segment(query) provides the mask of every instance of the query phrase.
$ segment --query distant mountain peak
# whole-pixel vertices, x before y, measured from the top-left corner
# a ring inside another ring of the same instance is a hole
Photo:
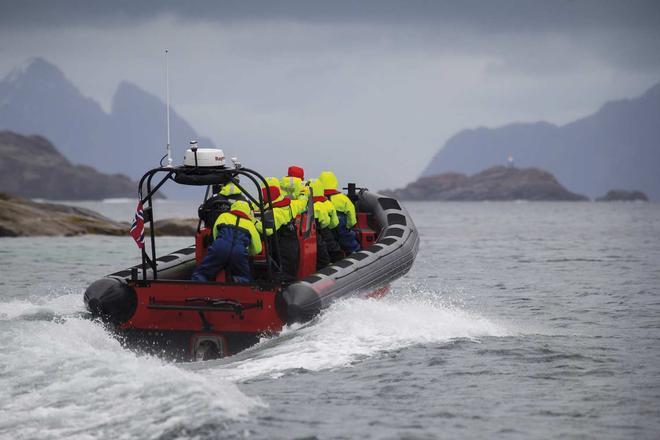
[[[122,81],[115,92],[110,112],[106,112],[95,100],[82,94],[58,67],[43,58],[36,57],[27,60],[11,72],[0,84],[0,128],[26,134],[38,133],[53,141],[61,153],[73,163],[91,165],[105,172],[121,172],[136,178],[141,177],[145,170],[157,165],[166,144],[166,106],[159,94],[151,93],[128,81]],[[203,146],[214,145],[209,139],[202,137],[172,107],[171,112],[171,144],[179,161],[183,155],[183,150],[191,139],[197,139]]]
[[[118,86],[113,96],[112,104],[113,112],[117,107],[118,105],[130,103],[136,100],[145,100],[154,105],[163,105],[161,99],[157,96],[144,90],[135,84],[127,81],[121,81]]]
[[[116,94],[128,92],[131,92],[148,93],[135,84],[131,82],[125,80],[121,80],[117,87]]]
[[[3,81],[13,83],[26,79],[30,81],[36,80],[52,82],[56,81],[69,82],[62,71],[55,65],[40,57],[33,57],[28,59],[10,71]]]
[[[449,171],[472,173],[484,168],[505,163],[507,156],[512,155],[518,165],[540,167],[549,171],[570,188],[594,197],[612,188],[631,188],[643,190],[654,200],[660,200],[660,124],[660,82],[650,87],[642,96],[606,102],[597,112],[561,126],[556,126],[542,122],[509,124],[495,128],[484,128],[462,131],[451,137],[433,158],[422,175],[428,176]]]
[[[653,86],[644,93],[643,97],[650,98],[656,98],[660,97],[660,82]]]

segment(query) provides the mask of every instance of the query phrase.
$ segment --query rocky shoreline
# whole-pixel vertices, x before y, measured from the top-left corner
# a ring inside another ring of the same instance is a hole
[[[88,209],[51,203],[40,203],[0,193],[0,237],[58,236],[71,236],[91,234],[118,236],[129,236],[129,224],[125,222],[117,222]],[[185,236],[194,237],[197,226],[197,219],[165,219],[155,222],[156,236]]]

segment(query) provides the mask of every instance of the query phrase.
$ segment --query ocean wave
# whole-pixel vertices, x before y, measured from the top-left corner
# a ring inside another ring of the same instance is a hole
[[[366,300],[353,298],[337,302],[310,324],[286,328],[275,342],[267,340],[232,362],[231,358],[217,368],[208,370],[210,374],[237,381],[241,381],[264,375],[277,378],[288,371],[308,370],[315,371],[349,366],[354,362],[381,352],[396,350],[413,345],[447,342],[456,339],[475,339],[493,336],[508,336],[513,333],[504,327],[478,314],[465,310],[460,304],[443,298],[437,294],[412,293],[401,295],[390,295],[380,300],[372,299]]]
[[[123,348],[118,340],[110,334],[102,324],[85,319],[68,318],[58,322],[25,322],[20,326],[14,326],[3,338],[0,354],[0,364],[3,368],[0,384],[4,397],[0,409],[0,434],[10,432],[14,438],[51,438],[70,437],[85,438],[130,437],[136,435],[145,438],[155,438],[184,425],[190,429],[210,423],[243,417],[254,407],[264,405],[259,400],[244,395],[235,384],[221,378],[209,378],[154,357],[142,356]]]
[[[37,296],[24,299],[0,302],[0,320],[29,319],[34,316],[45,315],[45,316],[52,315],[60,316],[72,314],[84,311],[84,307],[80,293],[74,293],[70,294],[58,295]]]

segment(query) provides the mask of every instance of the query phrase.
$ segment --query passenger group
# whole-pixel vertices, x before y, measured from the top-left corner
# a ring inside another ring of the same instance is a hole
[[[277,240],[279,252],[273,252],[272,257],[280,269],[282,281],[293,281],[296,277],[300,261],[296,220],[306,211],[310,197],[312,198],[317,234],[317,270],[327,266],[360,249],[354,228],[357,223],[356,209],[351,199],[338,190],[338,180],[333,172],[323,171],[318,178],[305,181],[303,168],[291,165],[286,176],[279,179],[272,177],[266,179],[267,186],[261,189],[265,209],[269,196],[272,203],[272,211],[268,213],[272,220],[265,226],[254,214],[260,212],[259,207],[248,201],[237,185],[229,182],[217,190],[217,194],[228,201],[232,202],[230,210],[219,215],[212,228],[213,240],[206,255],[194,271],[192,279],[196,281],[213,281],[220,271],[228,269],[235,283],[247,283],[252,280],[249,257],[262,253],[262,237],[269,242],[268,249],[274,249],[274,236]]]

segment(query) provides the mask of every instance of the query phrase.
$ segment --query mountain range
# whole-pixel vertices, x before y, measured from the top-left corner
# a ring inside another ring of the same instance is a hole
[[[656,84],[640,97],[609,102],[604,105],[595,113],[565,125],[559,126],[544,122],[512,124],[497,128],[481,128],[465,130],[451,137],[437,153],[423,172],[421,177],[450,172],[473,174],[494,165],[504,164],[510,154],[516,166],[542,168],[554,174],[559,181],[572,191],[594,197],[601,195],[612,189],[642,190],[654,200],[660,200],[660,84]]]
[[[90,165],[103,172],[125,174],[136,180],[147,170],[156,167],[165,150],[166,140],[166,107],[161,99],[128,82],[121,82],[113,96],[110,113],[105,112],[96,101],[83,95],[69,79],[56,66],[41,58],[34,58],[9,73],[0,83],[0,128],[28,135],[37,134],[50,140],[69,161],[75,164]],[[208,138],[200,137],[190,125],[175,112],[171,110],[172,145],[179,151],[193,139],[198,140],[200,147],[213,146]]]
[[[434,157],[423,172],[421,177],[450,172],[473,174],[506,161],[510,154],[518,167],[537,167],[548,171],[570,190],[593,198],[613,189],[642,190],[654,200],[660,200],[660,83],[637,98],[608,102],[594,114],[561,126],[544,122],[512,124],[497,128],[480,128],[464,130],[450,138]],[[93,99],[83,95],[56,66],[41,58],[34,58],[9,73],[0,83],[0,128],[28,135],[37,134],[50,140],[72,164],[90,165],[104,173],[123,173],[136,180],[147,170],[156,166],[163,154],[166,141],[166,108],[161,99],[126,81],[119,83],[108,113]],[[212,140],[199,136],[190,124],[173,111],[171,115],[172,144],[179,154],[192,138],[198,140],[200,146],[213,146]],[[186,194],[185,190],[168,186],[172,194]]]

